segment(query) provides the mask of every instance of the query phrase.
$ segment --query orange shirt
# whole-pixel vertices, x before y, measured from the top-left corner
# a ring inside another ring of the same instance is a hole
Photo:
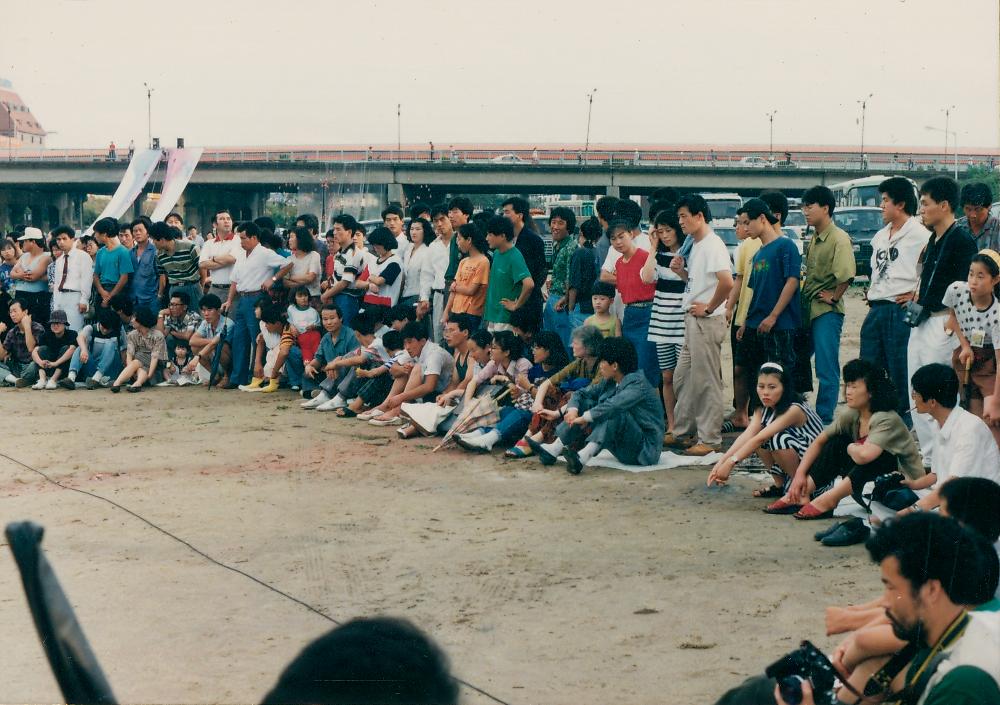
[[[475,259],[468,257],[461,259],[455,278],[455,283],[462,286],[477,284],[481,285],[474,296],[455,293],[451,311],[455,313],[465,313],[481,317],[484,313],[490,269],[490,263],[488,258],[483,255]]]

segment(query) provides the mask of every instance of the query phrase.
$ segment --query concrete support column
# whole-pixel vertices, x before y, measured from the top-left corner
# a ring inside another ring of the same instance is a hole
[[[387,197],[389,202],[397,202],[404,206],[406,205],[403,185],[398,183],[388,183],[388,192]]]
[[[611,196],[616,198],[620,197],[620,187],[611,185],[608,185],[605,190],[606,196]]]

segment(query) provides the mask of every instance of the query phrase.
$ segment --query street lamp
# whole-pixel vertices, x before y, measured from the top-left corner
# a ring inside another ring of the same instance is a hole
[[[400,160],[401,146],[401,103],[397,103],[397,154],[396,161],[399,162]]]
[[[779,111],[776,109],[766,114],[769,120],[770,126],[769,153],[769,157],[772,162],[774,160],[773,149],[773,123],[775,114]]]
[[[874,93],[869,93],[869,95],[857,102],[861,107],[861,118],[860,157],[862,169],[864,169],[865,162],[864,149],[864,143],[865,121],[866,116],[867,102],[873,97]]]
[[[948,140],[949,126],[950,112],[956,108],[954,104],[942,110],[945,112],[945,135],[946,133],[945,142],[945,155],[947,155],[948,147]]]
[[[151,96],[155,89],[150,86],[147,82],[143,82],[144,87],[146,88],[147,98],[147,119],[148,141],[147,143],[150,149],[152,149],[151,120]]]
[[[584,154],[586,160],[586,155],[589,151],[589,139],[591,122],[592,106],[594,94],[598,91],[595,87],[588,95],[588,110],[587,125]]]
[[[957,182],[958,180],[958,154],[957,135],[957,131],[949,130],[942,130],[942,128],[930,126],[925,126],[925,130],[942,132],[945,132],[946,146],[946,153],[947,151],[947,141],[950,134],[954,141],[954,177]]]

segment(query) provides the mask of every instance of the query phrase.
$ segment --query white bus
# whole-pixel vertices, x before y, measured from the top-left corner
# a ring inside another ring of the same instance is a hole
[[[738,210],[743,206],[743,198],[737,193],[716,193],[704,192],[700,194],[706,201],[712,214],[711,225],[726,226],[733,226]]]
[[[878,186],[889,177],[882,175],[875,175],[830,185],[837,206],[870,206],[879,207],[881,203],[881,196],[878,190]],[[907,178],[914,190],[919,201],[919,194],[917,184],[911,179]]]

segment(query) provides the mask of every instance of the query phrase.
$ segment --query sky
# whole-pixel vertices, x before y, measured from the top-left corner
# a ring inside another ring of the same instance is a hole
[[[871,94],[865,116],[865,144],[897,146],[944,146],[945,109],[953,105],[949,122],[960,147],[1000,147],[997,0],[839,0],[830,3],[808,0],[504,0],[394,0],[331,2],[327,0],[237,1],[36,0],[4,14],[0,28],[0,77],[9,79],[50,135],[50,147],[94,147],[147,141],[147,81],[152,87],[152,133],[170,145],[180,135],[191,145],[396,144],[398,103],[402,105],[399,123],[402,143],[583,143],[587,133],[588,94],[595,89],[590,136],[591,143],[768,144],[770,111],[774,111],[774,145],[858,145],[860,100]]]

